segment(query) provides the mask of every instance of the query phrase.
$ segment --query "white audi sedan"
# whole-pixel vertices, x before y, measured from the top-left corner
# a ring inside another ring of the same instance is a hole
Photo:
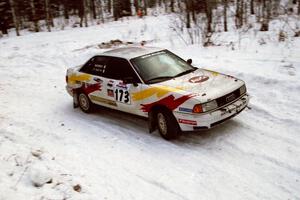
[[[168,140],[177,138],[181,132],[188,131],[192,131],[211,128],[235,116],[247,107],[249,99],[244,81],[229,75],[222,74],[217,72],[194,67],[191,60],[186,61],[169,51],[165,49],[145,47],[127,47],[107,51],[101,54],[93,56],[84,64],[67,70],[66,80],[68,93],[73,97],[74,107],[80,107],[83,112],[91,112],[94,108],[95,104],[121,111],[148,118],[149,122],[149,131],[151,132],[158,129],[162,137]]]

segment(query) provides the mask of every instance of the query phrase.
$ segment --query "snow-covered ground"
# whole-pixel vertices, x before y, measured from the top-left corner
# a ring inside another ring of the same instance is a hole
[[[187,199],[191,200],[208,199],[300,199],[300,100],[300,39],[296,38],[280,43],[269,41],[264,45],[259,45],[259,38],[244,37],[239,49],[232,50],[232,45],[227,45],[205,48],[197,46],[185,46],[181,39],[169,29],[170,16],[159,16],[120,22],[113,22],[87,28],[80,28],[48,33],[34,33],[19,37],[0,38],[0,200],[31,199],[170,199]],[[233,75],[245,80],[252,98],[251,103],[252,110],[246,110],[228,122],[210,130],[186,134],[178,140],[170,142],[163,140],[157,132],[149,134],[145,120],[126,114],[104,109],[88,115],[72,107],[72,100],[65,90],[65,72],[68,67],[80,64],[96,53],[104,50],[98,49],[96,45],[113,39],[138,42],[144,40],[149,41],[148,45],[168,48],[186,59],[191,57],[196,66],[215,70]]]

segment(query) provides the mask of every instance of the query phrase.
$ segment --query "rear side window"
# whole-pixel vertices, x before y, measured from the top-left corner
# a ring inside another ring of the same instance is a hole
[[[140,81],[133,69],[129,63],[126,59],[118,58],[111,58],[108,62],[103,76],[107,78],[119,80],[121,80],[125,78],[132,77],[138,84]]]
[[[109,57],[101,56],[96,56],[91,59],[81,68],[80,72],[82,72],[98,76],[103,76],[103,73],[104,75],[106,69],[106,65],[109,59],[110,59]]]

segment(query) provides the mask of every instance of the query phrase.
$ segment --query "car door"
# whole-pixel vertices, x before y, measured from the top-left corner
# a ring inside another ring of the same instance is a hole
[[[111,104],[115,109],[126,112],[139,115],[144,115],[140,108],[140,105],[135,102],[132,98],[132,94],[140,91],[142,86],[141,80],[138,77],[132,66],[130,64],[126,59],[114,57],[110,57],[107,63],[105,70],[103,74],[104,79],[103,80],[103,88],[104,92],[107,99]]]
[[[102,97],[106,95],[106,93],[104,93],[103,86],[103,74],[105,70],[106,65],[109,59],[109,57],[103,56],[96,56],[92,58],[80,69],[80,73],[86,74],[90,76],[88,79],[82,80],[82,90],[88,95],[92,102],[98,104],[102,105],[102,101],[99,101],[99,97]]]

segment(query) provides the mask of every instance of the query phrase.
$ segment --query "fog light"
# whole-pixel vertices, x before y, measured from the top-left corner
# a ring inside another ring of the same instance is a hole
[[[203,111],[201,104],[196,104],[198,105],[195,105],[193,109],[193,113],[202,113]]]

